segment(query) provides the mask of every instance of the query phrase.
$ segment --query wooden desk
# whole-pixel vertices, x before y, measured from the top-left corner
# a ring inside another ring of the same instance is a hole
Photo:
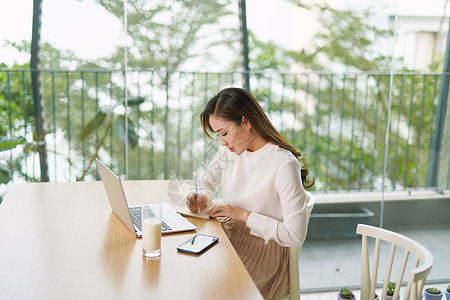
[[[200,256],[177,253],[176,247],[196,233],[190,232],[162,236],[162,253],[160,259],[144,259],[141,253],[141,239],[136,239],[111,211],[102,182],[77,182],[73,183],[27,183],[13,184],[0,207],[0,299],[214,299],[262,299],[258,290],[234,249],[216,220],[208,221],[189,219],[198,227],[197,232],[218,236],[219,243]],[[168,181],[125,181],[124,186],[130,205],[151,201],[168,201]]]

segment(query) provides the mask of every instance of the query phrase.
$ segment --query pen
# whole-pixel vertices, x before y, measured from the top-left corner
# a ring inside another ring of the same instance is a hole
[[[198,187],[197,183],[196,172],[193,172],[194,181],[195,185],[195,189],[196,197],[198,197]],[[200,214],[200,209],[198,206],[197,213]]]

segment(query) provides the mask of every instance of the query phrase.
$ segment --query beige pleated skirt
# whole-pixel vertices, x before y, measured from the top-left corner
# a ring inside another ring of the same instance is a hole
[[[282,299],[287,290],[289,282],[289,248],[280,246],[279,244],[272,240],[266,245],[263,239],[250,234],[250,230],[245,223],[235,220],[227,219],[221,221],[222,227],[226,233],[245,266],[256,284],[259,290],[265,299]]]

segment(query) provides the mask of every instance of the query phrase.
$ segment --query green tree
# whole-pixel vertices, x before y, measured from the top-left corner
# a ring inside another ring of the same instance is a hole
[[[374,16],[376,12],[371,7],[359,10],[345,9],[336,9],[329,4],[323,1],[319,1],[312,3],[301,0],[293,0],[298,6],[316,14],[319,27],[318,31],[311,42],[309,50],[305,49],[298,51],[289,51],[288,54],[295,61],[313,70],[330,70],[337,64],[350,71],[389,71],[390,67],[391,57],[383,53],[380,48],[381,43],[390,39],[393,33],[391,30],[381,29],[374,21]]]
[[[150,114],[151,123],[146,132],[150,133],[155,127],[151,124],[158,123],[164,130],[164,151],[163,155],[164,167],[164,178],[168,178],[172,170],[176,169],[176,160],[168,158],[172,153],[176,152],[176,145],[170,137],[179,134],[175,126],[170,126],[170,120],[177,111],[171,111],[171,107],[175,106],[171,101],[172,89],[176,87],[171,83],[173,71],[188,67],[192,64],[192,61],[199,57],[210,58],[212,52],[221,47],[227,47],[237,42],[235,38],[236,29],[223,25],[222,19],[232,16],[233,12],[231,10],[233,2],[225,0],[221,1],[210,0],[204,1],[199,5],[197,1],[188,0],[180,1],[136,1],[128,2],[128,22],[127,33],[130,40],[128,48],[128,66],[135,70],[164,70],[154,72],[147,83],[149,85],[161,85],[164,89],[165,99],[151,99],[153,108]],[[123,19],[123,2],[116,0],[97,2],[117,18]],[[111,58],[104,59],[102,63],[114,67],[123,68],[123,48],[119,47]],[[143,113],[142,109],[130,118],[136,118],[138,113]],[[129,89],[133,88],[132,82]]]
[[[176,82],[186,75],[172,70],[183,68],[198,68],[199,57],[204,57],[202,61],[212,63],[211,54],[222,47],[229,47],[237,42],[236,29],[221,20],[233,16],[233,1],[205,1],[200,5],[195,1],[128,1],[128,68],[127,97],[146,101],[142,108],[129,106],[129,136],[136,137],[130,145],[140,145],[130,149],[130,165],[140,165],[140,158],[150,158],[151,164],[137,177],[154,178],[167,178],[182,169],[181,165],[193,165],[188,156],[176,154],[182,145],[190,143],[190,127],[183,126],[178,130],[181,119],[192,112],[192,120],[198,121],[193,111],[198,112],[209,92],[193,79],[192,87],[197,85],[201,100],[195,100],[194,95],[189,95],[196,104],[187,106],[178,102],[192,91],[190,86],[181,88],[172,84],[172,76]],[[46,118],[54,147],[50,149],[55,157],[61,157],[77,172],[79,179],[86,175],[97,177],[95,170],[89,169],[91,159],[98,154],[114,158],[111,166],[121,169],[124,164],[123,147],[117,142],[123,139],[123,99],[125,94],[124,83],[124,47],[118,46],[112,57],[104,57],[89,61],[77,58],[72,52],[54,48],[49,43],[43,43],[41,54],[41,67],[46,70],[42,74]],[[97,1],[102,7],[122,21],[123,17],[123,1]],[[25,53],[29,53],[29,42],[8,44]],[[176,88],[179,92],[178,99],[172,97]],[[117,117],[114,126],[110,126],[113,116]],[[31,95],[28,85],[24,90],[26,94]],[[70,169],[66,179],[73,178]],[[103,71],[90,73],[90,68]],[[58,143],[56,136],[65,139]],[[172,137],[179,135],[178,141]]]
[[[30,90],[31,84],[30,80],[25,71],[17,72],[7,71],[5,72],[0,72],[0,166],[0,184],[8,183],[14,175],[30,180],[34,180],[34,178],[30,178],[27,173],[23,170],[22,165],[23,160],[35,149],[35,143],[32,142],[35,137],[32,130],[33,114],[33,108],[31,98],[31,94],[26,92]],[[19,152],[13,149],[21,144]],[[23,65],[15,65],[20,69],[24,67]],[[1,69],[7,66],[4,64],[0,64]]]
[[[336,9],[324,2],[292,1],[299,6],[317,14],[318,31],[306,49],[295,51],[287,51],[271,43],[258,42],[254,35],[250,35],[250,66],[265,70],[282,70],[293,65],[304,71],[296,74],[269,75],[269,80],[258,74],[254,74],[257,84],[252,85],[252,91],[274,117],[279,120],[285,135],[300,151],[304,152],[309,165],[317,180],[316,188],[323,190],[339,190],[372,189],[377,187],[376,183],[382,174],[390,83],[389,73],[391,57],[381,52],[379,44],[392,38],[392,31],[378,28],[372,21],[374,13],[371,8],[359,11]],[[433,104],[439,85],[432,76],[396,75],[392,83],[392,93],[388,177],[392,186],[414,187],[422,184],[426,174],[426,157],[433,117]],[[295,128],[283,128],[283,120],[287,117],[293,118],[299,125]],[[271,80],[283,86],[276,92],[266,87],[264,79],[269,86]],[[336,67],[349,73],[332,73]],[[401,59],[396,62],[397,67],[402,64]],[[287,90],[296,95],[292,98]]]
[[[217,1],[213,0],[202,1],[200,6],[198,1],[188,0],[177,0],[137,1],[128,1],[128,23],[127,32],[129,39],[128,47],[129,51],[128,66],[133,69],[154,69],[177,70],[189,66],[189,62],[198,57],[206,57],[211,58],[210,53],[220,46],[236,43],[235,35],[236,29],[225,25],[221,20],[233,15],[232,6],[233,2],[228,0]],[[97,2],[109,12],[120,20],[123,20],[123,1],[113,0],[98,0]],[[119,46],[113,57],[106,58],[104,62],[109,64],[109,66],[123,68],[124,56],[124,48]]]

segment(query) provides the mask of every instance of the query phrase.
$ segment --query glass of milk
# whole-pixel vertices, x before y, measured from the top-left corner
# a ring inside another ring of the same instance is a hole
[[[155,258],[160,256],[161,252],[161,216],[162,208],[161,203],[146,203],[142,205],[142,250],[143,256],[151,258]]]

